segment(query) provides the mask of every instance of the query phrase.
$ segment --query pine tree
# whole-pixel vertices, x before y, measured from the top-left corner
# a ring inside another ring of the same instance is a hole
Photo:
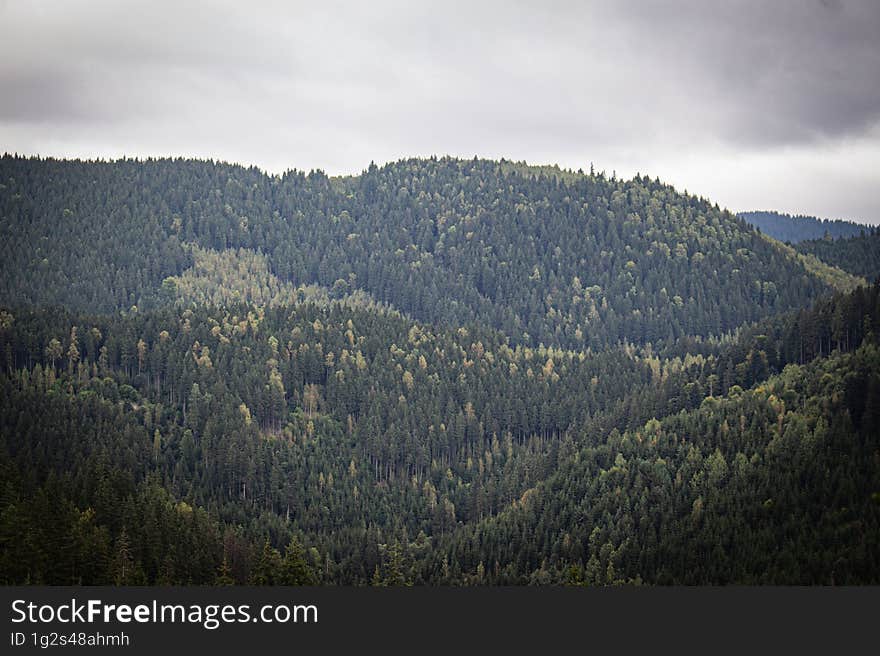
[[[282,585],[296,586],[315,585],[317,581],[314,572],[306,560],[304,549],[298,540],[294,536],[287,547],[281,567],[279,582]]]

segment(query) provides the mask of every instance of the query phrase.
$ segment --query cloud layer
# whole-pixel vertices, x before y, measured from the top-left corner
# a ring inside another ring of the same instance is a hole
[[[323,168],[332,174],[358,172],[368,164],[413,155],[445,154],[511,158],[551,164],[653,174],[735,209],[777,209],[880,223],[880,5],[873,0],[794,2],[548,2],[340,3],[148,2],[7,0],[0,3],[0,150],[62,156],[189,155],[253,163],[271,170]]]

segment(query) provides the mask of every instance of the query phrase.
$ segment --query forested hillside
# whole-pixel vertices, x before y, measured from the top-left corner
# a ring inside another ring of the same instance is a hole
[[[279,178],[225,163],[174,160],[85,163],[5,157],[0,164],[0,582],[42,584],[353,584],[880,583],[880,355],[880,284],[871,285],[761,235],[730,213],[647,178],[624,181],[597,174],[480,160],[406,160],[345,179],[293,172]]]
[[[612,431],[605,442],[589,444],[576,452],[551,477],[502,514],[459,533],[452,548],[464,570],[475,567],[484,581],[509,583],[566,581],[573,584],[654,583],[715,584],[736,583],[848,584],[880,582],[880,479],[877,460],[880,430],[880,350],[872,343],[849,355],[837,356],[801,367],[793,365],[747,392],[735,387],[723,398],[707,397],[696,410],[670,415],[662,421],[652,419],[636,430]]]
[[[357,177],[332,179],[319,172],[267,176],[256,169],[203,161],[173,160],[84,163],[7,157],[0,160],[0,241],[3,245],[0,295],[8,304],[58,305],[89,312],[144,310],[163,303],[162,284],[167,277],[181,276],[194,265],[193,247],[221,252],[243,248],[265,255],[271,275],[293,287],[317,285],[338,296],[361,292],[418,320],[454,326],[479,321],[505,332],[515,343],[583,349],[604,347],[625,340],[641,344],[688,335],[720,334],[746,322],[803,306],[828,289],[828,283],[751,230],[741,220],[703,199],[677,193],[673,188],[645,178],[627,180],[481,160],[408,160],[367,170]]]
[[[880,232],[876,227],[857,237],[836,240],[822,239],[810,240],[799,243],[796,248],[801,253],[812,255],[826,263],[872,282],[880,275]]]
[[[793,244],[808,240],[816,240],[826,238],[835,239],[856,237],[868,231],[869,227],[855,222],[839,220],[822,219],[810,216],[798,215],[794,216],[773,211],[752,211],[750,212],[740,212],[738,216],[775,239]]]

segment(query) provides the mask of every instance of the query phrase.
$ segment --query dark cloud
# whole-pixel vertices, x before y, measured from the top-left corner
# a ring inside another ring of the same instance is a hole
[[[9,150],[88,156],[190,154],[253,162],[274,170],[320,167],[332,172],[355,172],[372,160],[439,153],[521,158],[580,167],[594,160],[601,168],[651,172],[735,206],[774,198],[748,191],[749,168],[763,167],[779,181],[775,207],[795,204],[805,176],[817,176],[814,164],[833,156],[860,181],[866,160],[880,153],[880,4],[874,0],[678,2],[647,0],[639,2],[332,2],[148,2],[8,0],[0,5],[0,138]],[[871,212],[880,219],[880,201],[852,198],[861,188],[838,192],[829,188],[819,208],[801,207],[797,211]],[[710,171],[721,168],[737,178],[724,187]],[[861,185],[876,188],[876,177]]]
[[[758,3],[741,1],[724,3],[693,3],[686,12],[670,13],[667,6],[658,5],[646,15],[651,19],[638,29],[656,29],[662,36],[655,42],[659,57],[687,73],[690,81],[710,97],[710,108],[720,109],[715,126],[732,142],[741,139],[771,146],[778,142],[801,142],[863,133],[880,120],[880,6],[875,2]]]
[[[79,118],[88,118],[85,109],[78,104],[76,83],[65,76],[59,76],[50,71],[46,72],[25,72],[7,70],[0,73],[0,120],[12,122],[43,122],[55,119],[66,120],[71,117]]]

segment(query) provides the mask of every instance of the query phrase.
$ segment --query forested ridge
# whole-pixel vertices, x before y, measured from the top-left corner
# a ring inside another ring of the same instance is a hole
[[[771,212],[742,212],[739,216],[774,239],[791,244],[797,252],[808,257],[813,256],[823,263],[833,266],[854,276],[873,281],[880,275],[880,235],[876,227],[846,221],[821,219],[804,216],[793,216]],[[805,264],[810,268],[808,259]]]
[[[796,244],[805,241],[827,238],[836,239],[857,237],[870,231],[870,226],[850,221],[824,219],[802,215],[793,215],[772,211],[751,211],[749,212],[740,212],[738,216],[770,236],[781,241]]]
[[[74,162],[5,156],[0,162],[0,233],[3,245],[0,291],[9,304],[59,304],[79,310],[106,312],[154,307],[162,303],[162,282],[194,266],[191,245],[222,252],[243,248],[264,254],[273,276],[296,287],[316,284],[339,296],[360,291],[419,320],[453,326],[478,320],[502,331],[517,343],[595,349],[626,340],[639,343],[726,332],[745,322],[804,306],[830,286],[794,258],[787,258],[740,219],[710,203],[644,177],[626,180],[483,160],[430,159],[401,161],[348,178],[329,178],[319,171],[270,177],[256,169],[211,162],[184,160]]]
[[[880,576],[880,355],[880,289],[832,267],[821,270],[709,203],[653,181],[479,160],[406,160],[345,179],[295,172],[272,178],[253,168],[188,160],[71,162],[6,156],[0,165],[0,234],[4,235],[0,313],[0,581],[7,583],[94,584],[356,584],[877,583]]]
[[[824,262],[857,276],[873,281],[880,277],[880,230],[873,228],[859,236],[834,240],[826,238],[803,241],[797,245],[797,250],[801,253],[812,255]]]

